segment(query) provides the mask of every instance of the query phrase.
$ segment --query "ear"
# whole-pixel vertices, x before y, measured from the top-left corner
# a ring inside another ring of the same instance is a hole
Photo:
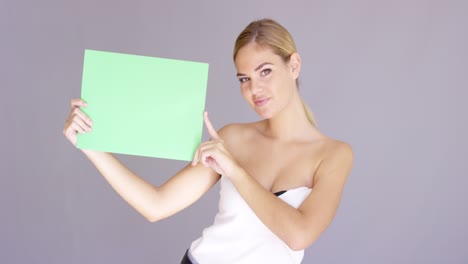
[[[296,52],[292,54],[291,54],[289,62],[291,73],[294,79],[296,79],[300,76],[299,75],[301,68],[301,59],[298,53]]]

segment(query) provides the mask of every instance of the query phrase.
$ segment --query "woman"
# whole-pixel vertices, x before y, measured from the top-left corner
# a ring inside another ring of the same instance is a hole
[[[353,158],[351,147],[346,143],[327,137],[318,130],[312,115],[298,94],[298,79],[301,68],[301,60],[292,38],[287,30],[273,20],[264,19],[250,23],[238,36],[234,50],[234,60],[243,97],[263,120],[254,123],[226,125],[218,131],[214,129],[205,111],[204,120],[212,139],[199,145],[192,162],[161,186],[153,186],[133,173],[110,154],[82,149],[84,153],[117,192],[132,206],[151,222],[171,216],[195,202],[219,180],[221,185],[219,211],[212,226],[205,229],[201,237],[192,243],[181,263],[301,263],[304,249],[313,243],[332,221],[338,206],[343,188],[352,166]],[[64,134],[75,145],[77,133],[91,132],[92,122],[78,107],[86,107],[86,103],[78,98],[71,101],[71,112],[65,124]]]

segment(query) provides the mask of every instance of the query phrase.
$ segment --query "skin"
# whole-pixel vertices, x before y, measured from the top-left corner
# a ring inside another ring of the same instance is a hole
[[[154,186],[132,172],[109,153],[82,150],[114,189],[132,206],[150,221],[154,222],[172,215],[187,207],[197,200],[217,182],[221,175],[230,179],[240,194],[261,221],[293,250],[305,249],[315,241],[331,222],[337,210],[344,186],[352,167],[353,159],[352,149],[348,144],[325,136],[312,125],[305,114],[296,84],[301,68],[301,59],[297,53],[292,54],[288,63],[267,48],[252,43],[245,46],[239,50],[235,62],[242,95],[247,103],[262,118],[259,122],[243,124],[228,124],[216,132],[205,111],[204,121],[211,137],[209,141],[201,143],[194,155],[193,161],[162,185]],[[78,98],[71,101],[71,112],[65,124],[64,133],[71,143],[76,145],[76,134],[92,132],[92,122],[78,107],[86,107],[86,103]],[[296,188],[304,186],[314,189],[297,209],[275,196],[274,192]],[[179,195],[182,190],[184,195]]]

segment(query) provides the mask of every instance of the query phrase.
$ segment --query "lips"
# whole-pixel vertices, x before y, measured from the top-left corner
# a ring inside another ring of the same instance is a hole
[[[254,102],[256,106],[263,106],[269,102],[270,98],[263,98],[261,99],[255,99]]]

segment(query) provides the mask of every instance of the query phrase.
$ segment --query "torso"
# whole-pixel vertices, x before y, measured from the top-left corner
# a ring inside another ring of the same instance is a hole
[[[260,121],[255,123],[227,125],[218,132],[224,143],[225,147],[243,169],[266,189],[273,193],[285,190],[278,198],[295,208],[299,207],[311,192],[318,177],[325,174],[315,174],[322,161],[327,159],[339,142],[325,136],[312,127],[302,126],[301,133],[295,133],[294,138],[302,138],[288,141],[273,138],[266,133],[265,121]],[[304,254],[303,250],[293,251],[260,220],[241,195],[228,177],[221,177],[220,190],[219,210],[212,225],[203,231],[203,235],[192,243],[189,252],[192,258],[204,263],[218,263],[220,258],[224,259],[226,263],[301,263]]]
[[[257,123],[239,124],[230,124],[226,135],[223,139],[227,148],[242,168],[243,168],[263,186],[268,190],[272,192],[293,189],[298,187],[305,186],[312,189],[315,181],[314,174],[322,160],[324,159],[328,149],[337,141],[324,136],[316,137],[294,142],[282,142],[275,139],[269,138],[261,133],[258,129],[262,122]]]

